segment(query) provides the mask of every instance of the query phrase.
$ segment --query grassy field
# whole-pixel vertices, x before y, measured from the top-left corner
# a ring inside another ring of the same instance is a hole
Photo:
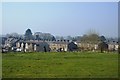
[[[3,78],[40,78],[77,78],[117,78],[118,76],[118,54],[116,53],[102,53],[84,52],[64,52],[60,53],[58,52],[48,53],[44,53],[40,52],[38,53],[11,53],[3,54],[2,57],[2,74]]]
[[[2,78],[2,54],[0,52],[0,78]]]

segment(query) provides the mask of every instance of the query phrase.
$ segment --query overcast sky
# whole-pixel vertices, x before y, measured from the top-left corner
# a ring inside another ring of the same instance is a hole
[[[2,4],[2,14],[3,12],[2,19],[3,26],[2,29],[2,33],[4,34],[9,33],[16,32],[20,34],[24,34],[26,29],[30,28],[34,34],[34,32],[43,32],[50,33],[54,35],[65,36],[69,35],[74,36],[80,36],[84,34],[90,30],[93,30],[97,32],[101,35],[103,35],[109,37],[117,37],[118,35],[118,3],[116,2],[70,2],[43,2],[10,2],[12,3],[7,2]]]

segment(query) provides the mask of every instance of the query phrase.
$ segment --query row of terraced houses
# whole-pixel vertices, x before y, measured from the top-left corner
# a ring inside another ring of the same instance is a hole
[[[13,51],[26,52],[50,52],[48,51],[54,52],[69,51],[88,51],[86,50],[91,51],[97,51],[98,49],[98,44],[82,43],[80,41],[78,42],[79,41],[74,42],[74,41],[65,40],[61,41],[62,40],[56,41],[49,41],[35,40],[31,40],[27,41],[19,40],[12,38],[10,38],[5,41],[5,45],[3,45],[3,51],[5,50],[9,51]],[[108,43],[108,50],[111,51],[117,51],[118,49],[118,43],[116,42],[110,42],[112,43]]]

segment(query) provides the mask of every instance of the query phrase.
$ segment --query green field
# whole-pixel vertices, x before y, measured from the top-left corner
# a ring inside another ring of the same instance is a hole
[[[38,52],[34,53],[10,53],[2,54],[2,74],[3,78],[57,78],[55,77],[60,78],[117,78],[118,76],[118,54],[116,53],[102,53],[84,52],[61,52],[63,53],[58,52],[44,53],[40,52],[36,53]]]
[[[2,78],[2,54],[0,52],[0,78]]]

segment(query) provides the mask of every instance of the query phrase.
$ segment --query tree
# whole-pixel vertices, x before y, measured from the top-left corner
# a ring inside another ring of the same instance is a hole
[[[32,40],[33,38],[32,33],[30,29],[27,29],[25,33],[25,40]]]
[[[87,34],[86,36],[86,34],[82,36],[80,40],[82,41],[80,42],[85,42],[94,43],[98,43],[100,38],[99,39],[99,35],[94,33],[90,34]]]
[[[64,39],[63,35],[62,37],[61,35],[60,40],[62,40],[63,42]]]
[[[80,41],[81,37],[82,36],[76,36],[73,38],[77,41]]]
[[[67,40],[72,40],[74,38],[69,35],[68,37],[67,35]]]
[[[36,40],[41,40],[54,41],[55,39],[55,37],[49,33],[36,32],[34,35]]]
[[[100,48],[101,53],[103,53],[103,51],[108,50],[108,44],[105,42],[100,42],[98,45],[99,50]]]
[[[17,33],[9,33],[11,34],[6,34],[6,37],[9,38],[15,38],[17,39],[22,38],[20,37],[22,36]]]
[[[95,44],[99,42],[100,39],[99,34],[100,33],[98,33],[93,29],[89,29],[87,33],[81,37],[80,41],[82,42]]]
[[[35,39],[37,40],[41,40],[42,39],[38,36],[40,35],[35,35]]]
[[[56,41],[55,37],[53,35],[52,40],[52,41]]]
[[[107,39],[103,36],[100,36],[100,40],[103,42],[107,41],[105,40]]]
[[[104,41],[106,41],[106,38],[104,36],[100,36],[100,43],[98,44],[99,50],[100,48],[101,54],[104,50],[108,50],[108,44]]]

